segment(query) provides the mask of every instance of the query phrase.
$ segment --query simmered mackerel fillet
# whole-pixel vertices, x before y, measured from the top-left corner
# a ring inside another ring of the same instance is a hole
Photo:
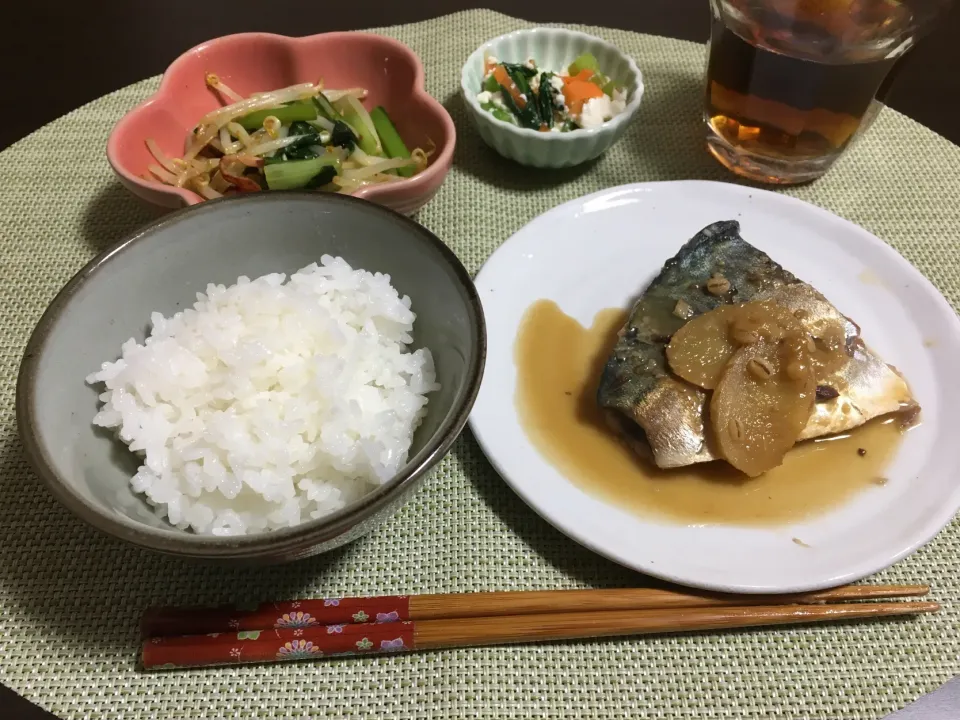
[[[918,410],[906,381],[862,342],[858,325],[844,316],[814,288],[800,280],[741,238],[737,221],[721,221],[708,226],[686,243],[661,271],[634,306],[602,374],[597,398],[612,423],[638,451],[651,455],[658,466],[667,468],[724,458],[710,425],[710,392],[701,388],[719,384],[724,363],[739,347],[749,345],[751,329],[761,335],[769,326],[761,312],[755,327],[748,322],[726,328],[729,334],[722,338],[714,318],[695,319],[719,307],[762,303],[780,320],[781,329],[789,324],[782,316],[786,310],[812,339],[809,358],[817,387],[816,402],[798,439],[802,440],[847,431],[875,417],[891,413]],[[693,335],[701,350],[692,351],[678,342],[670,352],[673,365],[688,383],[672,372],[667,360],[667,347],[674,336]],[[697,369],[698,353],[702,354],[704,368]]]

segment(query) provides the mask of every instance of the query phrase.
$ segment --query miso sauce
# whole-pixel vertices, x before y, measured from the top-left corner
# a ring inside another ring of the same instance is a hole
[[[607,425],[595,397],[600,375],[626,317],[625,310],[611,309],[598,312],[589,330],[561,311],[553,301],[540,300],[527,310],[515,343],[515,358],[518,374],[515,401],[525,433],[538,450],[565,477],[586,492],[616,506],[641,515],[688,524],[729,524],[755,526],[774,526],[814,516],[846,502],[862,490],[882,491],[885,467],[895,453],[903,434],[899,421],[887,419],[873,421],[844,435],[800,443],[788,453],[783,465],[752,479],[720,461],[663,471],[625,445]]]

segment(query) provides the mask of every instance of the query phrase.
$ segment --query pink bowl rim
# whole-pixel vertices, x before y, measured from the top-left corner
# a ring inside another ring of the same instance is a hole
[[[322,40],[344,37],[361,37],[390,48],[407,59],[414,68],[413,96],[415,100],[424,103],[436,113],[450,137],[450,141],[437,148],[437,153],[425,170],[411,178],[407,178],[388,184],[365,187],[351,195],[369,200],[386,199],[399,190],[405,195],[429,194],[440,183],[452,163],[456,137],[456,126],[449,114],[437,100],[426,91],[424,66],[418,55],[406,45],[389,37],[365,32],[339,31],[298,37],[262,32],[237,33],[218,37],[198,44],[179,55],[163,73],[158,90],[123,116],[116,124],[110,134],[107,145],[107,159],[114,171],[126,181],[150,192],[178,196],[187,206],[205,201],[202,197],[190,190],[148,181],[131,172],[118,161],[120,131],[137,115],[148,107],[173,95],[172,78],[191,55],[216,45],[262,39],[279,40],[288,46],[309,45]]]

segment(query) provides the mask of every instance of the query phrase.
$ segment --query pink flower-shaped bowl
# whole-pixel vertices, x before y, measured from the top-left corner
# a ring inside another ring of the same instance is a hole
[[[440,103],[425,92],[423,64],[411,49],[392,39],[365,33],[343,32],[295,38],[265,33],[241,33],[208,41],[184,53],[169,66],[155,95],[123,117],[117,124],[108,139],[107,157],[122,183],[136,195],[152,203],[172,208],[199,203],[204,199],[192,191],[146,180],[141,176],[154,161],[144,142],[152,137],[166,154],[177,157],[184,153],[186,135],[204,114],[222,105],[216,93],[206,86],[205,74],[214,72],[232,89],[244,96],[322,78],[327,88],[365,87],[368,91],[365,107],[384,106],[408,146],[428,148],[431,142],[437,147],[426,170],[411,178],[363,188],[353,194],[410,215],[432,199],[446,177],[452,163],[456,132],[453,121]]]

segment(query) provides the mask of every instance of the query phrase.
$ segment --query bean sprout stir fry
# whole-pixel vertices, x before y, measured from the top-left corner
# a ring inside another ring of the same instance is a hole
[[[206,114],[186,137],[186,150],[182,158],[173,158],[164,153],[152,137],[145,142],[154,159],[143,179],[189,189],[208,200],[238,192],[302,188],[351,193],[371,184],[393,182],[416,175],[427,167],[433,148],[409,150],[383,106],[367,111],[361,102],[367,95],[365,88],[324,89],[323,82],[298,84],[274,91],[257,93],[245,98],[226,85],[215,73],[206,74],[206,84],[228,104]]]

